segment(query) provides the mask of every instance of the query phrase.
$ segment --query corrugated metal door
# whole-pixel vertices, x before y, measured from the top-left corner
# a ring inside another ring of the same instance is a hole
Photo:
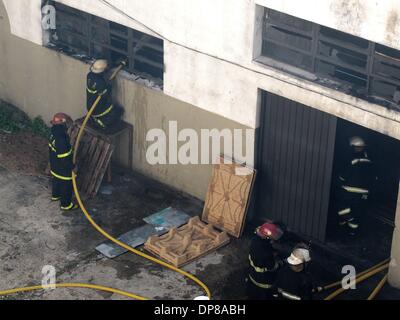
[[[258,189],[257,194],[257,212],[258,218],[265,218],[285,223],[292,231],[316,240],[324,241],[328,214],[337,118],[333,116],[276,95],[264,92],[262,106],[262,123],[261,130]]]

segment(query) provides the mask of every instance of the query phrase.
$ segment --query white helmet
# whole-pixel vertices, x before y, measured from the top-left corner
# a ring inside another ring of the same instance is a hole
[[[100,60],[96,60],[91,67],[91,71],[98,74],[103,72],[107,69],[108,65],[108,64],[107,60],[103,59],[98,59]]]
[[[355,137],[350,138],[349,142],[351,147],[366,147],[366,143],[365,142],[362,138],[358,136],[353,136]]]
[[[311,261],[310,253],[309,249],[303,248],[296,248],[298,249],[294,249],[290,256],[287,258],[287,262],[291,265],[295,266],[298,265]]]

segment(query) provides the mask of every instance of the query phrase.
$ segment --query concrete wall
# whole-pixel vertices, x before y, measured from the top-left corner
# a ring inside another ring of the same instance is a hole
[[[10,102],[20,107],[32,117],[40,115],[48,122],[54,113],[61,111],[68,112],[74,118],[83,117],[86,104],[86,74],[89,68],[86,64],[62,54],[10,35],[7,16],[2,4],[0,3],[0,56],[0,98]],[[126,108],[125,120],[134,125],[133,169],[193,195],[204,200],[211,173],[211,165],[166,165],[152,166],[147,163],[145,156],[147,147],[146,136],[149,129],[156,128],[167,129],[169,120],[178,121],[178,129],[192,128],[198,131],[203,128],[232,129],[246,129],[247,127],[170,97],[132,81],[119,77],[115,87],[115,95],[120,104]],[[127,157],[125,143],[121,140],[121,144],[117,150],[118,160],[126,162]]]
[[[170,0],[156,1],[108,0],[109,3],[122,10],[124,14],[97,0],[59,0],[57,1],[165,39],[165,70],[164,92],[173,97],[252,128],[257,128],[259,124],[257,104],[258,94],[256,89],[261,88],[346,119],[394,137],[400,139],[399,114],[384,108],[298,78],[277,71],[254,61],[260,48],[260,43],[263,9],[260,5],[269,7],[376,41],[399,49],[400,33],[397,16],[400,12],[400,1],[384,0],[378,2],[371,0],[358,1],[330,0],[323,1],[247,0],[236,1],[234,6],[230,0],[198,0],[184,1]],[[42,32],[37,28],[37,21],[22,21],[20,12],[30,10],[32,15],[37,18],[40,13],[40,0],[23,0],[17,2],[13,0],[2,0],[7,6],[13,33],[37,44]],[[157,20],[153,17],[157,11]],[[30,6],[24,5],[28,1]]]
[[[166,0],[107,0],[112,4],[121,9],[123,14],[96,0],[58,0],[60,2],[165,39],[165,72],[164,93],[171,97],[120,78],[117,87],[117,97],[127,108],[126,119],[136,126],[134,155],[136,169],[202,198],[204,194],[211,167],[197,166],[190,167],[172,166],[149,167],[143,159],[143,138],[147,129],[155,127],[163,128],[168,120],[179,119],[181,127],[206,128],[213,126],[220,128],[257,128],[259,124],[259,88],[266,90],[391,136],[400,140],[400,114],[387,109],[278,71],[255,61],[259,54],[263,10],[265,6],[374,41],[400,50],[400,0],[305,0],[301,1],[285,0],[239,0],[234,3],[230,0],[192,0],[188,1]],[[1,24],[0,33],[0,97],[20,106],[31,115],[41,114],[47,120],[54,111],[67,110],[75,117],[83,115],[86,66],[80,62],[33,44],[41,44],[42,35],[39,22],[41,0],[1,0],[0,5]],[[398,227],[394,237],[393,256],[398,257],[399,231]],[[7,8],[12,34],[29,41],[18,40],[8,34]],[[391,283],[400,277],[399,272],[391,270]]]
[[[400,191],[397,203],[397,210],[395,224],[395,228],[392,241],[391,260],[389,271],[389,278],[388,280],[391,285],[400,288]]]
[[[300,1],[284,0],[255,0],[256,3],[294,16],[345,32],[379,43],[395,48],[400,49],[400,2],[396,0],[324,0],[320,1],[316,0],[304,0]]]

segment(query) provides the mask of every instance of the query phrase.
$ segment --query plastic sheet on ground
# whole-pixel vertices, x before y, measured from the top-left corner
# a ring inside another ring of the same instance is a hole
[[[147,223],[144,225],[134,229],[118,237],[118,240],[134,248],[144,244],[150,236],[157,235],[161,235],[169,231],[171,228],[178,227],[188,222],[190,216],[183,212],[172,208],[167,208],[148,217],[143,219]],[[108,258],[115,258],[127,252],[127,250],[110,241],[106,241],[95,248],[98,251]]]

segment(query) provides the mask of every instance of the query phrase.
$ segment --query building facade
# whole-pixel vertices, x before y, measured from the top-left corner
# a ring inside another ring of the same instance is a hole
[[[379,134],[378,143],[388,138],[395,149],[400,138],[400,16],[400,2],[396,0],[327,0],[323,1],[255,0],[230,1],[193,0],[189,1],[73,0],[44,1],[38,0],[1,0],[0,7],[0,98],[19,106],[31,116],[41,115],[47,122],[56,111],[66,111],[76,118],[84,115],[86,99],[86,77],[89,59],[105,55],[116,62],[122,55],[132,57],[127,72],[119,77],[115,86],[116,99],[126,110],[124,120],[134,125],[133,169],[203,199],[211,173],[211,165],[183,164],[151,165],[146,161],[146,135],[150,129],[161,128],[168,132],[170,121],[177,121],[178,129],[241,129],[253,133],[242,147],[252,146],[255,156],[247,163],[260,170],[258,194],[268,195],[257,200],[252,217],[283,219],[296,232],[324,242],[328,222],[329,200],[338,137],[353,124]],[[400,260],[400,232],[395,228],[392,246],[393,265],[390,270],[390,283],[400,288],[400,268],[395,262]],[[60,11],[56,32],[43,30],[43,19],[49,12],[45,5],[57,5]],[[400,198],[394,200],[393,224],[400,225]],[[398,168],[394,163],[392,177],[397,178],[393,193],[398,194]],[[118,151],[122,163],[126,157],[126,150],[121,147]],[[236,152],[232,156],[241,160],[242,154]]]

